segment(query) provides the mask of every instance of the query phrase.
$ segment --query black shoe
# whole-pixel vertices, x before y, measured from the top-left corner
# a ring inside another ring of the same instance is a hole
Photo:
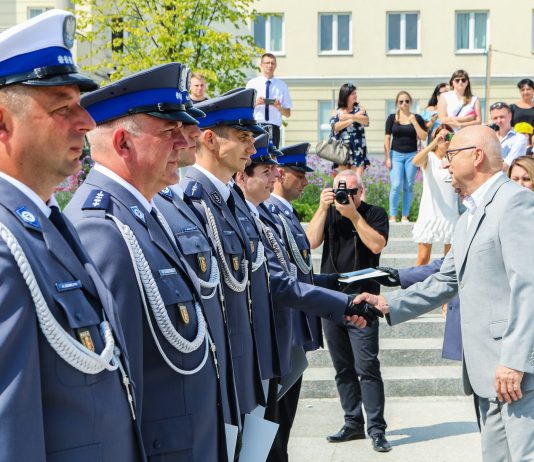
[[[344,425],[339,432],[333,435],[327,436],[327,441],[336,443],[339,442],[343,442],[360,439],[365,439],[365,433],[363,428],[356,428],[354,429]]]
[[[372,436],[371,436],[373,447],[374,450],[378,452],[388,452],[392,450],[392,448],[390,444],[383,433],[379,433],[381,434],[376,434]]]

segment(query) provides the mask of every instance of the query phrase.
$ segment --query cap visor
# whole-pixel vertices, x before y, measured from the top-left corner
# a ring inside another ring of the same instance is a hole
[[[252,159],[252,165],[279,165],[279,164],[276,160],[272,159],[268,159],[261,161],[256,162],[255,159]]]
[[[43,79],[28,80],[20,83],[25,85],[34,86],[59,86],[74,85],[78,86],[81,92],[87,92],[95,90],[99,88],[99,85],[91,79],[79,73],[73,73],[69,74],[57,75]]]
[[[147,112],[148,115],[162,119],[180,121],[188,125],[198,125],[199,121],[194,118],[187,112],[183,111],[161,112],[153,111],[155,112]]]
[[[271,155],[279,157],[283,157],[284,155],[281,151],[275,148],[268,148],[268,151]]]
[[[231,127],[239,130],[251,132],[254,134],[259,135],[267,133],[263,128],[258,125],[254,124],[250,125],[231,125]]]
[[[190,107],[186,108],[187,113],[191,115],[192,117],[197,118],[202,118],[206,117],[206,115],[203,111],[192,106],[193,107]]]
[[[307,166],[302,167],[300,166],[281,165],[282,167],[286,167],[291,169],[297,171],[305,173],[309,173],[314,171],[314,170]]]

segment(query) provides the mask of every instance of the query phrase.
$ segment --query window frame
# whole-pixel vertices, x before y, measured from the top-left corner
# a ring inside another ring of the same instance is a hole
[[[415,11],[386,11],[386,40],[385,44],[386,48],[386,54],[391,55],[416,55],[421,54],[421,16],[420,11],[413,10]],[[417,14],[417,46],[415,50],[406,49],[406,14]],[[389,49],[389,16],[394,14],[401,15],[400,22],[400,38],[399,36],[400,49]]]
[[[332,116],[331,112],[326,122],[322,123],[321,119],[322,109],[322,105],[328,104],[329,111],[335,110],[335,102],[331,99],[318,99],[317,102],[317,113],[319,116],[317,119],[317,138],[319,141],[322,140],[327,139],[331,131],[330,120]]]
[[[265,20],[265,35],[264,39],[266,45],[264,49],[266,53],[270,53],[276,56],[285,56],[285,13],[261,13],[258,17],[262,16]],[[271,37],[271,17],[281,18],[281,50],[273,50],[269,48]],[[251,29],[253,40],[254,38],[255,20],[253,20]]]
[[[486,54],[488,45],[490,42],[490,17],[489,10],[457,10],[455,11],[454,46],[455,54]],[[486,48],[473,48],[475,40],[475,13],[482,13],[486,15]],[[469,48],[458,48],[458,14],[469,14],[469,29],[468,44]]]
[[[318,22],[317,26],[318,30],[318,56],[343,56],[352,55],[352,12],[318,12]],[[332,50],[321,50],[321,16],[333,16],[332,23]],[[349,46],[348,50],[338,50],[338,16],[349,16],[349,38],[348,42]]]
[[[50,10],[54,8],[54,6],[28,6],[26,9],[26,20],[31,19]],[[40,10],[40,13],[39,13],[34,16],[30,16],[30,11],[33,11],[31,10],[36,10],[34,11]]]

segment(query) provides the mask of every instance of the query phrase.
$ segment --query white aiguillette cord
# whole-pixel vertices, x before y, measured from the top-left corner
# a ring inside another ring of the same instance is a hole
[[[115,360],[115,345],[111,328],[108,321],[104,319],[100,325],[100,332],[104,341],[104,348],[99,355],[88,349],[65,331],[52,314],[44,298],[26,255],[16,238],[4,224],[0,223],[0,236],[6,244],[16,263],[29,290],[34,303],[38,320],[42,333],[54,351],[66,362],[71,366],[82,373],[94,375],[106,370],[113,371],[119,367],[118,361]]]
[[[212,351],[218,378],[219,375],[215,344],[211,340],[200,305],[195,302],[195,310],[197,318],[197,333],[194,341],[189,341],[180,335],[174,327],[169,317],[164,303],[147,261],[131,228],[109,213],[105,215],[115,222],[126,244],[129,251],[150,330],[155,343],[164,361],[176,372],[183,375],[193,375],[202,369],[206,363],[210,347]],[[157,337],[149,312],[146,300],[147,298],[155,319],[161,332],[170,345],[183,354],[194,352],[205,342],[205,350],[203,358],[197,367],[191,370],[182,369],[172,363],[164,351]]]
[[[302,273],[305,274],[309,274],[312,268],[312,264],[307,264],[303,258],[301,254],[298,246],[286,220],[282,213],[277,214],[281,220],[289,245],[292,256],[296,264]]]

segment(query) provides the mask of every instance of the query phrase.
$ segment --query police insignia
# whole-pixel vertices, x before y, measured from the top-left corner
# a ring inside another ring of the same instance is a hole
[[[73,47],[74,43],[76,28],[76,20],[74,16],[66,16],[63,25],[63,40],[65,47],[69,49]]]
[[[144,213],[136,206],[131,206],[130,209],[132,213],[138,221],[140,221],[144,224],[146,224],[146,221]]]
[[[214,192],[210,194],[210,196],[213,200],[213,201],[219,205],[223,204],[222,203],[222,199],[218,192],[214,191]]]
[[[201,254],[197,254],[197,258],[198,266],[201,272],[204,273],[207,271],[207,262],[205,256]]]
[[[159,195],[164,198],[172,200],[173,196],[172,190],[168,187],[165,187],[165,188],[160,191],[159,190]]]
[[[239,259],[238,255],[232,255],[232,264],[234,271],[238,271],[239,269]]]
[[[186,305],[182,304],[179,304],[178,306],[182,320],[186,326],[187,325],[188,325],[190,321],[190,319],[188,311]]]
[[[95,351],[94,343],[93,342],[89,329],[78,329],[77,331],[78,337],[81,343],[89,350],[93,352]]]
[[[255,250],[255,246],[254,241],[251,240],[250,243],[251,253],[253,254]]]
[[[31,226],[36,229],[41,230],[41,226],[37,218],[31,212],[26,209],[27,208],[23,206],[16,209],[16,213],[19,218],[25,223]]]
[[[308,253],[307,249],[303,249],[302,251],[302,255],[304,259],[307,259],[308,257]]]

